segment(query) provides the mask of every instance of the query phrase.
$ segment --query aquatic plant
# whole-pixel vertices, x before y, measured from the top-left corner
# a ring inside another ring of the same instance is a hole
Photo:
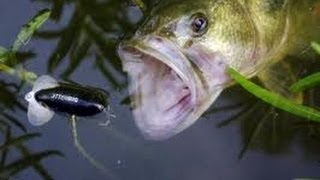
[[[41,160],[53,156],[64,156],[59,151],[53,150],[46,150],[38,152],[31,152],[25,144],[29,141],[41,136],[39,133],[28,133],[26,127],[13,115],[17,110],[26,112],[26,108],[17,98],[19,95],[19,91],[24,83],[18,85],[14,83],[8,83],[4,80],[0,80],[0,105],[1,109],[5,109],[7,110],[0,113],[0,132],[4,138],[0,145],[1,162],[0,163],[0,178],[6,179],[30,167],[34,169],[43,179],[53,179],[46,169],[41,163]],[[50,11],[44,10],[37,15],[22,28],[11,48],[0,47],[0,72],[16,76],[23,82],[32,83],[36,76],[33,72],[25,70],[24,69],[21,64],[23,58],[20,59],[21,53],[18,52],[21,46],[25,45],[35,32],[46,20],[49,17]],[[7,158],[12,149],[17,149],[22,156],[15,160]],[[15,135],[18,129],[21,135]]]
[[[243,76],[236,71],[230,68],[229,67],[228,72],[232,78],[244,88],[252,94],[275,107],[299,116],[306,118],[307,120],[311,120],[315,121],[320,122],[320,112],[312,108],[302,105],[301,105],[278,94],[265,89],[255,84],[248,80]]]
[[[41,11],[35,16],[25,25],[23,26],[17,36],[15,41],[10,49],[6,49],[6,48],[0,46],[0,71],[2,71],[8,74],[18,76],[21,80],[25,82],[32,83],[36,78],[37,77],[33,72],[27,71],[23,69],[20,61],[18,61],[17,56],[19,50],[23,45],[27,44],[35,32],[35,31],[39,29],[44,22],[48,19],[50,15],[50,11],[46,9]]]
[[[45,167],[41,164],[41,160],[53,156],[63,156],[59,151],[51,150],[47,150],[39,152],[31,152],[25,144],[30,141],[41,136],[37,133],[28,133],[27,128],[12,114],[18,110],[21,111],[26,112],[26,109],[16,98],[18,95],[19,86],[15,84],[9,84],[1,80],[0,83],[0,108],[7,110],[0,113],[0,133],[3,137],[2,142],[0,142],[0,154],[1,158],[0,169],[0,178],[7,178],[17,174],[22,171],[30,167],[34,169],[43,179],[52,179],[51,175],[48,172]],[[15,149],[22,155],[18,159],[14,160],[8,158],[8,154]],[[14,135],[18,133],[18,131],[20,135]]]
[[[49,18],[58,22],[63,13],[62,9],[66,6],[72,3],[75,8],[71,19],[67,26],[57,30],[49,30],[41,31],[37,30],[31,38],[37,38],[45,40],[56,39],[58,40],[57,46],[49,58],[47,67],[48,72],[52,72],[65,60],[70,60],[69,66],[64,71],[61,76],[66,79],[73,73],[80,64],[90,56],[95,56],[95,64],[97,68],[106,78],[116,90],[125,86],[124,82],[120,80],[122,75],[120,62],[115,53],[116,44],[119,37],[125,29],[133,28],[132,23],[126,17],[127,10],[122,8],[122,2],[114,1],[97,2],[81,0],[82,1],[52,1],[52,10]],[[17,66],[5,66],[4,69],[8,67],[6,74],[13,75],[23,72],[24,76],[16,76],[24,82],[32,84],[37,77],[33,72],[25,70],[21,65],[22,61],[18,61]],[[72,121],[72,127],[74,142],[76,147],[83,156],[99,169],[102,170],[102,165],[91,157],[81,144],[77,134],[75,121]],[[127,142],[133,144],[130,139],[114,129],[109,134]],[[119,21],[116,20],[114,14],[119,14]],[[18,56],[20,52],[16,51],[16,59],[21,59]],[[24,37],[22,42],[28,42],[28,38]],[[3,57],[10,58],[10,56],[0,56],[0,61]],[[6,52],[5,49],[0,49],[0,51]],[[113,177],[109,172],[110,179]],[[44,1],[47,3],[51,3],[51,1]],[[43,15],[48,18],[48,14]],[[39,21],[42,19],[37,16]],[[108,172],[105,168],[104,172]]]
[[[268,153],[281,153],[290,151],[290,144],[294,141],[295,137],[299,136],[301,140],[302,146],[307,154],[313,153],[317,154],[318,141],[320,136],[320,125],[318,119],[317,105],[320,103],[314,98],[317,97],[317,89],[311,89],[305,92],[305,103],[312,105],[313,108],[307,107],[284,98],[259,86],[248,80],[232,70],[230,70],[236,78],[236,80],[246,88],[247,92],[243,91],[237,92],[246,96],[245,100],[230,106],[214,108],[206,113],[209,114],[221,111],[227,112],[241,109],[241,111],[221,122],[216,126],[221,127],[229,125],[233,122],[237,122],[240,123],[243,141],[243,146],[240,151],[239,158],[243,158],[244,155],[249,149],[254,150],[261,150]],[[317,72],[310,76],[295,83],[305,85],[305,79],[313,81],[312,86],[300,86],[300,90],[313,87],[317,84],[316,79],[312,79],[312,77],[316,77]],[[315,58],[313,65],[310,67],[319,67],[318,57],[314,57]],[[230,92],[240,88],[237,86],[230,89]],[[312,42],[312,47],[316,50],[317,44]],[[300,58],[293,62],[302,62]],[[287,58],[292,60],[292,56]],[[311,68],[309,72],[313,72],[312,68]],[[313,120],[309,118],[313,116]],[[313,62],[309,60],[309,63]]]
[[[291,86],[290,89],[291,91],[296,92],[302,91],[306,89],[311,88],[320,84],[320,72],[318,72],[310,75],[300,80]],[[314,50],[319,54],[320,54],[320,44],[316,43],[317,42],[312,42],[311,45]]]
[[[262,100],[270,104],[275,107],[291,113],[304,118],[318,122],[320,122],[320,112],[315,109],[305,106],[281,96],[278,94],[265,89],[259,86],[248,80],[243,76],[236,71],[229,67],[228,71],[229,75],[238,83],[244,88],[252,94]],[[294,92],[301,91],[307,88],[312,87],[320,83],[320,73],[315,73],[299,81],[291,86],[290,89]],[[312,42],[311,45],[318,54],[320,54],[320,45],[316,43]]]
[[[46,40],[53,39],[57,39],[58,41],[56,48],[51,54],[47,69],[49,73],[54,71],[62,62],[68,56],[69,64],[62,73],[62,77],[68,79],[70,76],[82,62],[89,59],[88,57],[93,57],[95,66],[115,88],[123,88],[125,85],[121,71],[121,63],[115,53],[116,44],[118,43],[118,39],[125,30],[130,32],[134,28],[133,24],[127,17],[127,9],[123,7],[124,1],[88,1],[84,0],[76,1],[44,1],[38,0],[39,2],[52,3],[52,19],[59,21],[62,13],[63,13],[62,9],[68,5],[72,4],[75,8],[68,24],[60,29],[56,30],[51,30],[39,31],[36,35],[36,37]]]

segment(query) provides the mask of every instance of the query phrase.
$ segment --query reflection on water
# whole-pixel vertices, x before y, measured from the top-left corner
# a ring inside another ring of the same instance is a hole
[[[117,42],[125,35],[130,36],[142,15],[139,9],[128,6],[129,1],[104,0],[99,1],[80,0],[76,1],[36,0],[24,6],[35,7],[33,15],[43,6],[54,10],[50,21],[37,33],[35,37],[18,55],[18,59],[27,69],[40,75],[48,73],[58,78],[105,89],[111,94],[110,104],[116,116],[109,126],[103,128],[97,124],[106,117],[97,117],[98,119],[80,119],[77,127],[81,141],[91,154],[108,168],[120,179],[287,179],[297,177],[319,177],[320,127],[317,123],[305,121],[264,104],[237,86],[228,89],[214,106],[196,124],[186,131],[164,142],[148,142],[143,139],[134,125],[129,106],[126,77],[122,72],[120,61],[115,53]],[[0,144],[0,178],[11,176],[18,179],[36,179],[40,177],[44,179],[108,179],[81,157],[73,145],[72,136],[67,118],[55,116],[55,120],[40,128],[31,127],[27,122],[26,103],[23,99],[24,93],[30,91],[30,86],[23,84],[15,78],[5,74],[0,74]],[[296,72],[302,76],[319,71],[320,64],[318,56],[307,56],[303,53],[298,59],[288,58],[292,61],[301,63],[301,69],[297,68]],[[319,89],[311,89],[306,94],[306,103],[319,108]],[[20,2],[6,1],[1,8],[13,8]],[[26,11],[22,11],[14,16],[23,18],[23,22],[27,22]],[[17,19],[17,24],[8,28],[15,30],[22,24]],[[154,1],[150,1],[145,4],[150,7]],[[63,154],[64,158],[55,157]],[[0,22],[7,21],[3,17]]]

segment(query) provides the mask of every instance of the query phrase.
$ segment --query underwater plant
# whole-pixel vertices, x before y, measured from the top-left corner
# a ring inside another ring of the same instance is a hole
[[[315,153],[317,148],[320,135],[319,113],[317,105],[320,103],[315,98],[316,94],[316,90],[311,89],[310,92],[305,92],[306,102],[312,105],[314,107],[309,107],[283,97],[275,93],[261,87],[249,80],[245,78],[235,71],[229,68],[229,72],[234,79],[250,94],[250,98],[245,103],[235,104],[234,106],[224,107],[212,110],[208,112],[210,114],[222,110],[226,110],[243,109],[241,111],[230,118],[218,124],[218,127],[223,127],[235,121],[240,122],[243,135],[243,146],[239,154],[239,158],[243,158],[244,154],[250,149],[260,149],[269,153],[277,153],[289,151],[289,145],[297,135],[302,136],[305,152],[308,153],[312,152]],[[291,91],[298,92],[319,85],[319,73],[315,72],[293,84],[290,88]],[[320,54],[318,43],[311,42],[311,47],[315,50],[317,54]],[[260,116],[263,114],[261,118],[254,118]],[[315,61],[318,62],[318,58],[317,56]],[[315,67],[319,67],[316,63]]]
[[[68,58],[69,64],[63,71],[61,75],[63,78],[68,79],[78,66],[84,61],[90,59],[87,57],[93,57],[95,66],[104,76],[107,81],[109,81],[114,88],[122,89],[125,85],[121,71],[121,64],[115,52],[116,44],[118,43],[118,39],[126,29],[127,32],[133,31],[134,27],[127,14],[127,9],[123,5],[127,1],[91,1],[81,0],[77,1],[73,0],[65,1],[46,1],[38,0],[38,2],[48,3],[52,4],[52,13],[51,18],[56,21],[59,21],[63,13],[62,9],[67,6],[72,4],[75,8],[68,24],[60,29],[54,30],[48,30],[38,31],[35,37],[45,40],[57,39],[58,41],[57,45],[54,51],[51,53],[47,69],[49,73],[54,71],[63,61],[67,56]]]
[[[244,77],[236,71],[234,69],[230,68],[228,72],[234,80],[238,83],[253,95],[277,108],[281,109],[301,117],[318,122],[320,122],[320,112],[315,109],[302,105],[301,105],[278,94],[265,89],[251,82]]]
[[[0,178],[7,179],[30,167],[34,169],[43,179],[53,179],[46,169],[41,163],[41,160],[53,156],[63,156],[63,154],[56,150],[46,150],[38,152],[31,152],[25,144],[29,141],[41,136],[39,133],[29,133],[26,127],[13,115],[15,111],[19,110],[20,111],[26,112],[26,107],[16,98],[19,97],[19,92],[22,86],[26,83],[32,83],[36,76],[33,72],[25,70],[21,65],[22,59],[19,50],[21,46],[25,45],[35,32],[48,18],[51,12],[47,10],[41,11],[26,24],[22,28],[13,44],[11,48],[7,49],[3,47],[0,47],[0,73],[4,73],[18,77],[21,80],[22,84],[9,83],[1,79],[0,82],[1,86],[0,91],[0,105],[1,109],[7,109],[0,113],[0,131],[4,138],[2,140],[0,147],[1,158],[0,171]],[[15,160],[7,158],[8,154],[16,148],[22,156]],[[27,54],[25,54],[25,58],[31,57]],[[16,135],[18,131],[20,133]]]
[[[31,71],[25,70],[16,55],[17,55],[19,48],[27,43],[32,36],[49,17],[51,12],[48,10],[41,11],[24,26],[19,33],[11,49],[0,48],[0,58],[0,63],[1,71],[9,75],[15,76],[23,82],[19,88],[26,84],[32,84],[34,89],[25,96],[25,98],[29,103],[28,110],[24,107],[23,111],[28,111],[28,118],[30,123],[37,126],[44,124],[51,119],[54,113],[53,111],[64,112],[71,115],[72,132],[75,146],[78,150],[89,162],[108,176],[113,179],[118,179],[112,173],[90,155],[81,144],[77,134],[76,125],[76,115],[81,116],[89,116],[99,113],[103,111],[107,113],[109,122],[109,117],[114,117],[114,115],[109,113],[110,109],[106,109],[107,103],[107,93],[100,89],[96,89],[92,87],[86,87],[73,83],[58,83],[56,80],[49,76],[42,76],[38,78],[36,74]],[[10,177],[34,164],[34,167],[44,179],[53,179],[41,165],[38,165],[38,161],[49,156],[56,155],[63,155],[58,151],[46,151],[34,154],[28,153],[28,149],[23,149],[23,152],[26,157],[13,162],[0,168],[0,177]],[[0,148],[3,152],[3,163],[5,163],[7,153],[10,146],[19,145],[23,142],[39,136],[41,134],[28,134],[16,138],[12,138],[9,132],[4,144]],[[26,132],[25,127],[17,120],[13,118],[8,119]],[[3,97],[15,99],[20,96],[16,95],[17,96],[3,96]],[[72,104],[69,102],[75,102]],[[4,117],[10,117],[9,115]]]
[[[17,111],[22,111],[26,112],[25,106],[16,99],[18,93],[19,87],[15,84],[9,84],[2,80],[0,82],[0,108],[7,110],[0,113],[0,133],[3,138],[1,138],[0,147],[1,164],[0,165],[0,178],[6,178],[11,177],[28,168],[32,168],[37,173],[44,179],[53,179],[49,173],[43,165],[42,166],[41,160],[54,156],[64,156],[61,152],[54,150],[46,150],[38,152],[31,151],[26,145],[28,141],[30,141],[40,137],[40,133],[32,133],[28,132],[27,128],[18,119],[18,118],[12,114]],[[14,160],[13,160],[7,156],[12,152],[17,150],[21,156]]]
[[[311,120],[313,121],[320,122],[320,112],[313,108],[308,107],[283,97],[278,94],[262,88],[246,79],[246,78],[233,69],[229,67],[228,72],[232,78],[244,88],[252,94],[275,107],[291,113],[304,118],[307,120]],[[305,89],[313,87],[320,84],[320,71],[319,73],[315,73],[304,78],[293,84],[290,88],[291,91],[296,92],[305,90]],[[311,45],[316,52],[320,55],[320,45],[312,41]]]
[[[320,72],[318,72],[313,74],[312,74],[306,77],[305,77],[294,84],[290,87],[290,90],[294,92],[297,92],[302,91],[306,89],[311,88],[315,86],[320,85]],[[320,54],[320,44],[316,43],[317,42],[312,42],[311,44],[312,48],[316,51],[317,54]]]

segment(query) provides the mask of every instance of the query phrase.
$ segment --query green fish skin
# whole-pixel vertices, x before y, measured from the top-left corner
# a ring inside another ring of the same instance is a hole
[[[319,34],[320,0],[204,0],[200,1],[190,0],[162,0],[151,10],[150,14],[141,25],[132,37],[121,42],[118,48],[118,53],[123,65],[123,70],[127,72],[129,77],[129,90],[133,104],[133,113],[136,124],[146,138],[152,140],[163,140],[171,137],[192,125],[212,104],[223,90],[234,83],[226,72],[226,67],[231,67],[248,78],[258,76],[265,82],[266,87],[281,94],[288,92],[277,86],[278,83],[269,83],[283,80],[271,75],[271,68],[286,56],[297,53],[309,46],[310,41],[320,40]],[[277,70],[283,69],[283,74],[287,73],[291,82],[295,79],[287,65],[278,65]]]

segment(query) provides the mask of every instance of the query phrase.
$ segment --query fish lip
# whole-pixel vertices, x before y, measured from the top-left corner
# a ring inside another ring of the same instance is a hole
[[[123,64],[123,70],[129,72],[129,67],[128,63],[139,63],[139,61],[143,62],[145,60],[138,56],[148,56],[170,68],[172,70],[177,74],[183,84],[184,84],[189,88],[189,92],[178,98],[175,104],[160,110],[164,113],[169,113],[168,121],[175,121],[168,124],[161,124],[160,127],[151,127],[154,126],[158,126],[157,122],[154,124],[148,122],[151,117],[142,113],[147,113],[140,109],[135,112],[135,106],[133,109],[136,124],[146,139],[153,140],[162,140],[167,139],[180,132],[185,129],[187,123],[184,121],[189,121],[187,117],[193,112],[197,104],[197,97],[196,80],[194,77],[193,69],[189,60],[183,53],[184,52],[171,41],[161,37],[149,36],[142,39],[133,39],[120,43],[118,47],[118,54]],[[139,94],[133,94],[133,98],[136,98],[134,103],[141,103],[142,100],[138,98]],[[159,50],[163,45],[168,46],[168,48],[163,50]],[[161,121],[160,117],[155,117],[156,119]],[[132,88],[130,83],[129,90]],[[135,92],[135,89],[129,93]],[[179,104],[183,101],[183,105]],[[175,114],[175,117],[170,115]],[[138,114],[136,118],[135,113]],[[169,51],[170,53],[164,54]]]
[[[194,74],[193,69],[188,56],[185,56],[180,48],[165,38],[158,36],[152,36],[148,36],[142,39],[134,39],[120,43],[118,47],[118,54],[123,63],[128,63],[127,58],[123,57],[123,54],[127,53],[131,54],[142,55],[146,55],[151,57],[163,63],[175,71],[182,80],[190,89],[192,96],[191,101],[196,104],[197,90],[195,85],[197,80],[194,78]],[[158,50],[156,42],[160,42],[161,40],[167,44],[171,45],[171,49],[178,50],[176,55],[180,58],[173,58],[169,57],[162,52]],[[177,63],[179,59],[184,65],[181,69],[181,64],[173,63],[172,60],[175,60]],[[126,67],[124,67],[124,71],[127,71]]]

